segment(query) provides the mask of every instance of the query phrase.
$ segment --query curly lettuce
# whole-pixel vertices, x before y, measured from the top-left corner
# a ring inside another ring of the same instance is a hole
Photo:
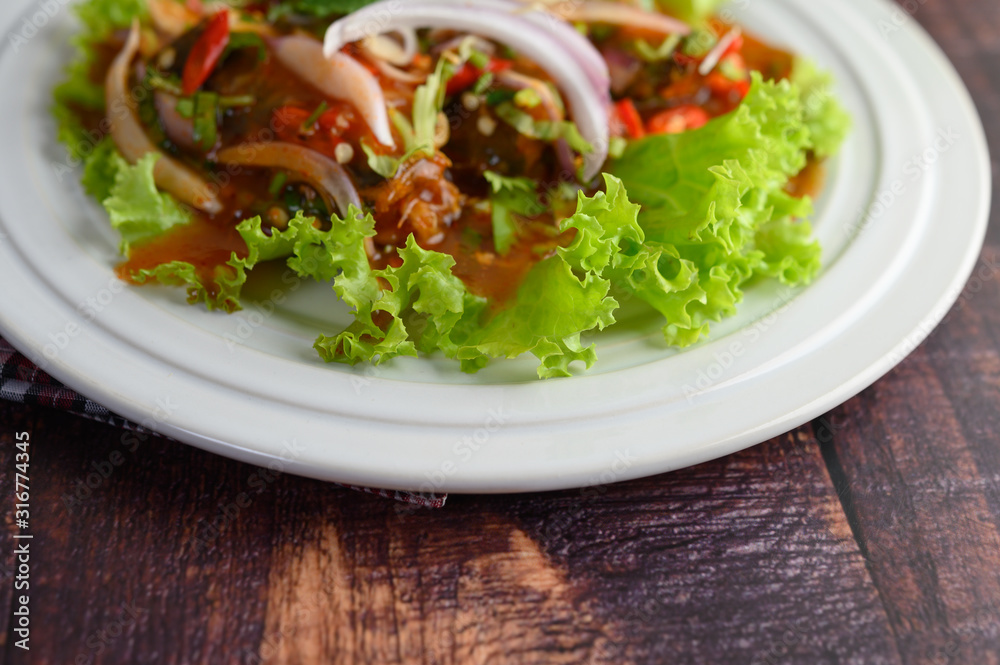
[[[356,321],[338,334],[319,336],[314,347],[325,360],[353,364],[364,362],[380,364],[393,358],[437,351],[460,362],[465,371],[477,371],[494,358],[513,358],[530,352],[540,360],[539,377],[568,376],[574,360],[590,367],[597,358],[593,345],[584,348],[580,340],[582,333],[612,325],[618,304],[609,294],[612,283],[608,275],[626,238],[632,241],[640,235],[635,219],[639,208],[629,203],[618,181],[608,177],[608,194],[600,192],[591,197],[580,196],[577,213],[563,222],[563,229],[577,229],[576,242],[537,264],[529,273],[513,302],[499,312],[491,312],[484,298],[472,294],[452,272],[453,257],[420,247],[411,236],[399,253],[402,263],[397,267],[371,268],[364,249],[364,240],[374,235],[374,218],[355,210],[342,219],[335,216],[329,230],[321,230],[307,218],[293,219],[286,231],[268,237],[259,232],[259,221],[253,233],[243,234],[252,252],[274,254],[276,249],[289,252],[288,265],[301,277],[331,282],[335,293],[352,308]]]
[[[701,129],[680,134],[651,136],[630,144],[621,157],[609,164],[608,171],[621,179],[631,198],[643,206],[639,219],[646,238],[636,257],[642,268],[618,275],[618,284],[665,316],[664,339],[673,346],[688,346],[707,334],[711,323],[733,314],[743,295],[741,286],[755,275],[771,276],[792,285],[808,283],[820,269],[820,247],[812,238],[807,218],[813,210],[808,199],[796,199],[783,192],[788,180],[804,168],[809,152],[831,140],[830,133],[814,133],[813,127],[825,127],[828,115],[841,113],[839,106],[830,106],[826,113],[807,112],[804,93],[790,81],[772,82],[755,75],[749,95],[735,112],[713,120]]]
[[[851,129],[851,117],[839,103],[833,89],[833,76],[828,72],[819,70],[811,60],[799,58],[795,61],[790,79],[800,92],[804,110],[804,121],[809,130],[813,153],[822,159],[836,153]]]
[[[178,226],[185,225],[191,221],[190,213],[170,195],[161,192],[157,189],[153,174],[155,164],[161,156],[156,153],[149,153],[133,166],[129,166],[115,151],[110,158],[114,164],[115,175],[108,196],[103,199],[103,204],[109,215],[112,227],[118,231],[121,237],[120,251],[127,255],[132,245],[153,239]],[[97,166],[94,161],[87,165],[90,172]]]

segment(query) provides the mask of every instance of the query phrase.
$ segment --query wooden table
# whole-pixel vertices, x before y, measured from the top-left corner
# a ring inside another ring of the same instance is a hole
[[[737,455],[671,474],[597,489],[522,496],[452,497],[443,510],[418,509],[297,477],[261,477],[260,470],[154,437],[134,448],[122,432],[49,409],[0,404],[0,498],[4,527],[0,536],[0,616],[12,625],[14,432],[32,435],[31,652],[26,655],[7,638],[0,648],[8,663],[428,663],[470,663],[939,664],[986,665],[1000,663],[1000,224],[994,214],[987,244],[973,279],[945,323],[901,365],[869,390],[807,426]],[[974,94],[995,150],[1000,146],[1000,4],[993,0],[911,0],[917,18],[946,49]],[[90,490],[77,484],[109,464],[115,469]]]

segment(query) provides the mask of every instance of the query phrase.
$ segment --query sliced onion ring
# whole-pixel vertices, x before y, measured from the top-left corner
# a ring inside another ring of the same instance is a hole
[[[375,76],[356,60],[338,50],[324,57],[323,45],[311,37],[296,35],[272,40],[271,44],[276,57],[284,66],[331,98],[352,103],[365,119],[377,140],[382,144],[391,148],[395,147],[384,94]]]
[[[548,33],[548,38],[556,41],[577,60],[597,89],[606,88],[608,74],[606,64],[589,40],[565,20],[539,6],[545,4],[532,0],[471,0],[435,0],[439,3],[472,5],[478,8],[513,13],[542,28]]]
[[[212,186],[191,169],[161,152],[147,136],[136,112],[134,100],[128,89],[130,63],[138,52],[140,41],[139,22],[134,21],[123,49],[116,57],[108,70],[105,83],[106,105],[111,137],[126,160],[133,165],[151,152],[160,155],[155,165],[153,173],[157,186],[181,201],[210,214],[220,213],[223,207]]]
[[[176,109],[178,98],[163,91],[155,91],[154,96],[154,101],[157,112],[167,138],[180,147],[190,150],[195,149],[194,126],[192,119],[183,117]]]
[[[349,176],[339,163],[317,152],[299,145],[283,142],[268,142],[264,143],[248,143],[223,149],[218,152],[216,157],[219,163],[246,167],[279,169],[296,174],[318,192],[331,211],[337,208],[342,216],[347,216],[351,204],[361,210],[361,199]]]
[[[417,52],[418,46],[416,33],[412,28],[398,31],[402,43],[382,35],[370,36],[361,43],[366,52],[397,67],[410,66]]]
[[[584,156],[583,180],[588,181],[598,174],[607,156],[609,136],[608,119],[610,100],[608,71],[603,59],[593,46],[561,19],[550,14],[525,9],[521,4],[502,0],[467,0],[461,3],[447,0],[416,0],[403,6],[393,0],[382,0],[353,13],[331,25],[326,34],[324,51],[329,57],[337,54],[343,46],[373,34],[389,32],[403,27],[418,28],[440,27],[482,35],[508,45],[543,68],[550,75],[565,97],[581,134],[595,149]],[[565,27],[547,29],[539,22],[546,20]],[[577,39],[565,38],[566,29],[574,33]],[[584,50],[579,41],[586,43],[587,57],[579,53]]]

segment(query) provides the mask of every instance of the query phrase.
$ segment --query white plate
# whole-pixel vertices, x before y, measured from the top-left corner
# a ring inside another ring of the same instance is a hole
[[[177,290],[123,287],[115,279],[116,241],[101,210],[85,198],[74,174],[56,175],[66,158],[54,141],[48,111],[50,90],[67,56],[72,24],[64,10],[17,50],[8,38],[0,57],[0,227],[1,331],[56,378],[132,420],[153,425],[164,434],[217,453],[307,476],[351,483],[422,491],[489,492],[558,489],[656,474],[732,453],[796,427],[851,397],[883,375],[930,332],[955,301],[981,249],[990,201],[990,166],[981,124],[966,91],[944,56],[918,26],[887,1],[759,0],[737,16],[750,29],[815,59],[838,76],[840,96],[855,118],[855,129],[830,174],[815,223],[826,252],[824,273],[812,286],[793,295],[765,283],[751,290],[737,318],[715,328],[710,340],[679,354],[662,347],[654,317],[626,311],[627,324],[596,338],[601,359],[593,372],[567,380],[536,381],[531,360],[495,364],[477,376],[466,376],[441,359],[403,360],[377,370],[322,365],[310,347],[317,331],[334,331],[349,319],[323,286],[297,288],[277,307],[254,307],[231,317],[186,306]]]

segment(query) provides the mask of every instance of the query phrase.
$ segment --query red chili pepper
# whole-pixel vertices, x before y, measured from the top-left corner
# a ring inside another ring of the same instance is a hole
[[[485,71],[475,66],[469,62],[465,62],[449,80],[446,86],[446,95],[452,95],[461,92],[474,85],[485,72],[496,73],[505,71],[511,68],[513,63],[511,61],[495,58],[491,58],[486,67]]]
[[[470,63],[467,62],[463,64],[447,82],[446,91],[447,95],[453,95],[468,88],[474,84],[481,75],[481,71]]]
[[[228,10],[222,10],[214,15],[209,21],[205,29],[192,48],[185,64],[182,79],[182,91],[185,96],[190,96],[200,88],[208,78],[218,63],[229,42],[230,32]]]
[[[692,105],[683,105],[659,113],[648,121],[646,128],[650,134],[676,134],[699,128],[708,123],[709,119],[708,113],[702,108]]]
[[[614,108],[616,118],[621,124],[629,138],[636,139],[643,138],[646,134],[645,127],[632,99],[626,98],[615,103]]]

